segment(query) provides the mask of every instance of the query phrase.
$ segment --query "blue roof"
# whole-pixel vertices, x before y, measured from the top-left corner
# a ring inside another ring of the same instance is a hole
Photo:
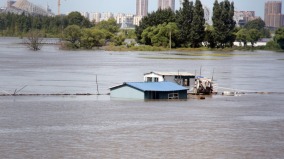
[[[162,92],[175,91],[188,90],[188,88],[182,86],[172,82],[127,82],[126,85],[133,87],[142,91],[164,91]]]

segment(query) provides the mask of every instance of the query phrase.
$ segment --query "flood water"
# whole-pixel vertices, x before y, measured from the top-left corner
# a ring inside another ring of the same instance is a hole
[[[235,91],[246,92],[238,96],[224,96],[220,95],[206,96],[206,100],[200,100],[196,97],[192,97],[186,101],[142,101],[112,100],[108,95],[96,96],[24,96],[18,97],[10,96],[0,97],[0,158],[164,158],[284,158],[284,87],[283,83],[284,73],[284,53],[265,51],[242,52],[238,51],[230,52],[207,51],[201,52],[118,52],[96,51],[67,51],[59,50],[57,46],[44,46],[40,52],[29,51],[26,47],[18,44],[22,40],[11,38],[0,38],[0,94],[11,94],[15,92],[31,94],[73,93],[95,93],[108,94],[110,87],[126,82],[143,81],[143,74],[152,71],[183,71],[190,72],[213,78],[218,85],[218,91]],[[96,76],[99,88],[97,91]]]

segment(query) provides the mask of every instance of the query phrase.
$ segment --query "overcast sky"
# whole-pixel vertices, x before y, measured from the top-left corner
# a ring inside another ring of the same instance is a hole
[[[136,10],[135,6],[136,0],[61,0],[62,5],[61,8],[61,13],[65,13],[73,11],[77,11],[98,12],[103,12],[124,13],[130,13],[135,14],[135,10]],[[263,17],[264,15],[264,6],[265,0],[234,0],[235,6],[235,10],[256,11],[256,16],[260,16]],[[57,0],[29,0],[29,1],[41,6],[45,7],[48,4],[54,13],[57,13]],[[157,0],[149,0],[149,12],[153,11],[157,9]],[[212,11],[213,4],[215,0],[201,0],[202,4],[208,6]],[[0,0],[1,2],[1,6],[5,6],[5,4],[7,0]],[[179,8],[179,0],[176,0],[176,9]]]

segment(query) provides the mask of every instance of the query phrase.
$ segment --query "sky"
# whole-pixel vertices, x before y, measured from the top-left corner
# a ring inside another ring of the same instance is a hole
[[[135,6],[136,0],[61,0],[61,13],[67,13],[73,11],[99,12],[127,13],[134,14],[136,13],[136,4]],[[264,17],[264,6],[265,0],[231,0],[229,1],[234,1],[235,5],[235,10],[240,11],[254,11],[256,12],[256,16]],[[57,0],[28,0],[31,2],[35,4],[39,5],[46,8],[47,4],[48,4],[54,13],[57,13]],[[159,0],[149,0],[149,12],[155,11],[157,8],[157,1]],[[213,7],[213,4],[215,0],[201,0],[202,4],[208,7],[209,7],[211,11]],[[7,0],[0,0],[0,4],[1,6],[5,6]],[[181,1],[177,0],[176,1],[176,9],[180,7],[179,2]]]

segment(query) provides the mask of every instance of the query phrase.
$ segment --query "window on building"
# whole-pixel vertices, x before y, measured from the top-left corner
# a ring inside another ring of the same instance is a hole
[[[169,93],[168,95],[168,99],[179,99],[179,94],[177,93]]]
[[[184,79],[183,84],[183,86],[189,86],[189,80],[188,79]]]
[[[154,79],[154,82],[159,82],[158,78],[156,76]]]

